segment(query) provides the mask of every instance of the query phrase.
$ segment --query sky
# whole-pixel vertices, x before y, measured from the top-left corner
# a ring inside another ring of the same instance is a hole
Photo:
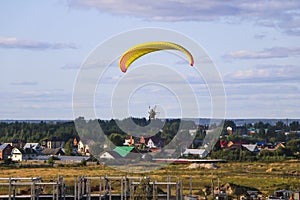
[[[300,2],[296,0],[292,1],[270,0],[255,0],[251,1],[239,0],[220,1],[186,0],[141,1],[135,0],[63,0],[41,1],[36,0],[20,1],[8,1],[1,1],[0,14],[0,119],[74,119],[73,100],[73,94],[77,79],[85,62],[96,48],[104,42],[127,31],[150,27],[172,30],[190,38],[202,47],[211,60],[218,71],[223,83],[226,102],[225,118],[300,118],[300,42]],[[134,115],[141,117],[147,114],[148,106],[158,105],[161,115],[176,117],[178,113],[176,96],[167,88],[162,88],[158,85],[150,84],[139,88],[125,103],[125,107]],[[211,105],[210,92],[205,84],[205,77],[192,76],[189,71],[183,77],[195,89],[200,109],[200,117],[211,117]],[[101,102],[111,98],[104,92],[95,90],[95,104],[97,116],[101,118],[112,118],[110,102],[101,105]],[[117,66],[111,66],[106,75],[107,80],[122,80],[122,75]],[[111,85],[102,84],[100,88],[112,88],[117,83],[112,81]],[[180,58],[175,59],[171,56],[178,65],[183,65]],[[151,61],[151,56],[139,63]],[[163,73],[158,70],[153,72],[158,75]],[[146,74],[138,74],[145,77],[150,77]]]

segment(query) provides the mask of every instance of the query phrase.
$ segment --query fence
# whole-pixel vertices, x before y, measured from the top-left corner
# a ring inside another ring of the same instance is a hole
[[[168,176],[165,181],[161,181],[151,180],[150,177],[117,176],[108,176],[90,177],[84,176],[74,177],[74,185],[68,185],[68,188],[73,188],[67,192],[67,186],[62,176],[61,176],[54,180],[43,182],[42,177],[26,178],[0,178],[0,187],[7,188],[1,191],[7,191],[7,195],[0,195],[0,199],[4,199],[13,200],[22,198],[25,199],[37,200],[42,199],[63,200],[67,199],[78,200],[105,199],[110,200],[117,199],[124,200],[147,199],[151,199],[156,200],[160,199],[173,200],[183,200],[183,187],[181,181]],[[192,191],[192,183],[190,183],[190,191]],[[25,195],[23,191],[27,192]]]

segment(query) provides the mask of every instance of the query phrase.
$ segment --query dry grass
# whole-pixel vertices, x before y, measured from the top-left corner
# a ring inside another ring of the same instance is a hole
[[[288,173],[291,172],[296,172],[300,173],[300,161],[289,161],[291,162],[269,163],[261,163],[257,162],[249,163],[224,163],[218,164],[219,168],[217,169],[187,169],[187,164],[173,164],[159,170],[142,174],[133,174],[117,171],[108,167],[100,165],[80,167],[70,167],[70,166],[50,168],[51,167],[39,168],[0,168],[0,177],[36,177],[41,176],[45,182],[54,179],[56,180],[58,176],[63,176],[67,184],[71,186],[74,184],[74,177],[83,176],[91,176],[96,177],[108,175],[109,176],[141,175],[146,176],[150,176],[152,180],[162,181],[166,181],[168,176],[173,177],[171,181],[181,180],[183,181],[184,189],[188,193],[190,176],[193,178],[193,192],[197,193],[205,187],[211,185],[211,179],[219,177],[220,179],[221,185],[228,183],[254,188],[261,191],[266,195],[273,194],[274,190],[283,189],[300,190],[300,180],[299,175],[297,176]]]

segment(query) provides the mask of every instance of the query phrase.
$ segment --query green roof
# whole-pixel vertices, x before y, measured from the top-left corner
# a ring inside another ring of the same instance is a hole
[[[131,146],[118,146],[114,148],[113,151],[117,152],[117,153],[123,157],[125,157],[135,148]]]

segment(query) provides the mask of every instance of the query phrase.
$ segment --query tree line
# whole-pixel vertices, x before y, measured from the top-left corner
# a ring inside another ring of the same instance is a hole
[[[41,143],[45,140],[48,140],[54,138],[67,142],[72,140],[75,138],[79,140],[86,136],[95,135],[99,135],[99,124],[102,132],[117,145],[121,145],[124,141],[125,137],[131,134],[125,132],[119,127],[119,123],[125,124],[125,128],[134,132],[139,132],[139,129],[148,125],[150,121],[144,118],[129,118],[121,120],[103,120],[97,119],[91,120],[87,120],[80,116],[73,121],[63,122],[47,122],[41,121],[37,123],[27,122],[19,122],[17,121],[8,123],[4,122],[0,122],[0,143],[10,142],[14,140],[21,140],[25,142],[36,142]],[[170,141],[174,137],[178,130],[181,121],[178,119],[168,119],[163,122],[160,120],[155,120],[151,123],[154,123],[155,127],[161,127],[160,131],[151,133],[152,129],[149,129],[150,134]],[[126,122],[132,120],[136,125],[134,126],[130,123]],[[192,126],[195,127],[195,126],[192,122]]]

